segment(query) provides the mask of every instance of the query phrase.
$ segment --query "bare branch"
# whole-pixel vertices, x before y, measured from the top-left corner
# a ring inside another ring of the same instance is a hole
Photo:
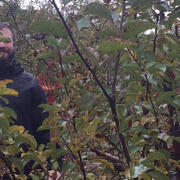
[[[153,51],[155,54],[156,50],[157,42],[158,32],[158,28],[159,18],[159,14],[156,14],[156,22],[155,35],[153,42],[154,46],[153,44]]]
[[[116,58],[116,60],[115,71],[113,80],[112,89],[112,96],[115,101],[115,93],[117,80],[117,76],[119,68],[120,56],[120,52],[119,50]],[[125,0],[123,0],[122,3],[122,13],[120,22],[120,26],[118,34],[118,38],[121,38],[122,28],[123,30],[123,24],[125,16],[125,12],[126,8]]]
[[[100,150],[93,148],[90,149],[90,150],[95,153],[99,156],[103,157],[109,161],[113,163],[117,163],[121,165],[121,169],[124,170],[127,168],[127,165],[118,159],[120,158],[116,156],[109,153],[104,152]]]
[[[126,7],[125,0],[123,0],[122,3],[122,13],[120,22],[120,26],[118,34],[118,38],[121,38],[122,28],[123,30],[123,25],[125,14]]]

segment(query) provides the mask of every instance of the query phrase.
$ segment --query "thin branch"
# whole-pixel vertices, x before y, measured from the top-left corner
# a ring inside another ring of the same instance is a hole
[[[117,114],[115,102],[108,94],[99,80],[96,75],[94,71],[90,66],[87,61],[83,56],[80,51],[77,45],[69,28],[67,25],[67,24],[56,3],[55,0],[49,0],[49,1],[55,8],[69,36],[76,51],[76,52],[84,63],[87,68],[91,73],[93,75],[94,79],[104,94],[106,98],[107,98],[112,112],[113,118],[116,124],[116,130],[118,134],[119,138],[121,142],[120,147],[122,144],[123,152],[124,152],[127,163],[129,164],[131,160],[129,155],[123,134],[119,132],[119,120]]]
[[[121,142],[122,147],[126,160],[126,161],[128,164],[128,166],[131,160],[127,147],[125,140],[125,138],[122,133],[119,132],[119,128],[120,126],[118,117],[116,107],[116,100],[115,95],[117,79],[118,69],[119,71],[120,56],[120,52],[119,50],[117,56],[116,61],[115,72],[114,74],[112,86],[112,101],[109,102],[111,109],[114,121],[115,121],[116,125],[116,131],[118,135]],[[122,29],[123,27],[123,23],[125,15],[125,11],[126,7],[125,0],[123,0],[122,5],[122,12],[120,26],[118,34],[118,38],[121,38]]]
[[[158,124],[158,115],[156,111],[155,105],[154,105],[151,93],[149,80],[147,76],[147,74],[144,75],[146,82],[146,97],[147,101],[149,96],[150,102],[151,104],[153,109],[153,113],[155,117],[157,126]],[[145,74],[144,69],[141,68],[141,65],[132,53],[130,49],[128,48],[127,47],[128,52],[133,59],[136,63],[140,69],[140,70],[143,74],[144,72]]]
[[[96,155],[103,157],[107,160],[113,163],[118,163],[121,167],[122,170],[125,170],[127,167],[127,165],[123,162],[118,159],[120,158],[109,153],[104,152],[100,150],[93,148],[90,149],[90,150],[95,153],[96,153]]]
[[[62,73],[62,77],[65,77],[66,75],[64,71],[63,64],[62,60],[63,62],[62,56],[59,50],[57,50],[58,55],[59,59],[59,63],[61,68]],[[69,92],[67,88],[66,81],[64,85],[66,93],[69,94]]]
[[[118,146],[113,142],[112,141],[112,140],[107,137],[107,136],[103,134],[103,137],[107,140],[105,141],[109,141],[107,142],[113,146],[111,147],[113,147],[117,150],[119,154],[122,154],[122,150],[118,148]]]
[[[115,121],[116,127],[116,131],[121,142],[122,147],[125,157],[127,164],[130,165],[128,164],[132,161],[131,160],[127,147],[125,140],[125,138],[121,132],[120,134],[119,128],[120,130],[120,126],[118,117],[117,113],[116,106],[115,102],[111,101],[113,102],[110,102],[110,105],[114,121]]]
[[[114,101],[115,99],[115,92],[116,90],[117,76],[119,68],[120,58],[120,51],[118,51],[118,54],[116,58],[115,72],[114,74],[112,86],[112,97]]]
[[[178,23],[175,27],[175,34],[178,39],[180,39],[179,32],[179,25]]]
[[[84,63],[85,65],[91,73],[93,75],[94,79],[104,94],[109,101],[111,101],[111,98],[106,91],[103,86],[100,82],[95,73],[88,63],[86,59],[84,58],[79,49],[75,41],[69,28],[67,25],[67,24],[64,18],[56,4],[55,0],[49,0],[49,1],[55,8],[60,18],[63,23],[66,30],[69,36],[76,51],[76,52]]]
[[[70,152],[75,161],[79,164],[78,158],[76,156],[68,145],[63,137],[62,138],[62,139],[69,152]]]
[[[16,28],[17,28],[20,35],[25,41],[29,46],[29,48],[30,46],[32,50],[33,49],[35,53],[36,55],[37,53],[37,51],[30,43],[25,37],[21,30],[18,28],[18,25],[16,21],[16,17],[14,16],[13,11],[10,4],[8,4],[12,18],[16,26]]]
[[[155,35],[153,42],[154,46],[153,44],[153,51],[155,54],[157,45],[158,29],[159,18],[159,14],[156,14],[156,20],[157,18],[156,22]]]
[[[79,149],[78,154],[80,162],[80,166],[84,179],[85,180],[87,180],[86,173],[84,166],[84,165],[81,155],[80,151]]]
[[[77,151],[79,158],[79,163],[84,179],[85,180],[87,180],[86,173],[84,166],[83,160],[82,159],[80,150]],[[73,116],[73,125],[75,133],[77,134],[77,131],[75,119],[76,116]]]
[[[116,60],[115,71],[113,79],[112,90],[112,97],[115,101],[115,93],[117,80],[117,76],[119,68],[120,56],[120,52],[119,50],[116,58]],[[123,0],[122,3],[122,13],[120,23],[120,27],[118,33],[118,38],[121,38],[121,34],[123,29],[123,24],[125,16],[125,12],[126,8],[125,0]]]
[[[128,52],[133,59],[136,63],[142,72],[144,72],[144,71],[141,67],[141,65],[136,58],[132,53],[130,49],[128,48],[127,47]]]
[[[120,22],[120,26],[118,34],[118,38],[121,38],[122,28],[123,30],[123,25],[125,14],[126,7],[125,0],[123,0],[122,3],[122,13]]]
[[[152,105],[153,113],[155,117],[157,126],[158,126],[159,122],[158,117],[158,112],[157,114],[156,110],[152,97],[150,88],[150,84],[148,79],[147,74],[145,74],[146,84],[147,93],[148,93],[151,105]]]

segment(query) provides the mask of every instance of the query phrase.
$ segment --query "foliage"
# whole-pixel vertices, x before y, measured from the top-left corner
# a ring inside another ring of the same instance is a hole
[[[55,159],[63,154],[64,160],[62,171],[62,179],[142,179],[146,180],[155,179],[169,179],[179,171],[179,151],[178,147],[179,139],[179,109],[180,105],[179,86],[179,36],[179,11],[180,1],[140,0],[106,0],[102,2],[84,1],[62,1],[62,7],[58,7],[54,0],[49,0],[50,8],[37,10],[40,16],[35,16],[27,27],[31,30],[28,41],[32,43],[38,54],[32,57],[37,70],[43,73],[51,72],[50,79],[52,83],[61,83],[61,87],[53,94],[56,98],[56,102],[52,105],[43,105],[45,111],[50,111],[53,115],[44,121],[40,129],[50,129],[49,124],[55,122],[56,141],[62,148],[54,152],[51,145],[45,152],[37,151],[33,153],[28,151],[26,155],[18,160],[22,161],[30,157],[42,166],[44,162],[40,155],[44,154],[45,160],[50,155]],[[15,156],[15,149],[19,150],[19,146],[14,145],[15,140],[6,147],[12,147],[10,155]],[[10,122],[6,119],[3,132],[8,135]],[[28,143],[32,149],[36,149],[35,143],[31,144],[27,139]],[[44,171],[40,171],[38,177],[42,178]],[[18,169],[22,169],[22,165],[16,165]],[[28,9],[25,13],[32,13]],[[20,133],[22,138],[25,132]],[[59,80],[59,74],[63,75]],[[60,27],[54,30],[53,27]],[[47,62],[51,62],[51,67]]]

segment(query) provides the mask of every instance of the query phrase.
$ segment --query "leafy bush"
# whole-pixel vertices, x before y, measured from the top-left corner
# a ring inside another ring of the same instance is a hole
[[[32,36],[44,37],[37,41],[36,46],[40,53],[35,58],[37,67],[41,73],[48,74],[51,83],[61,83],[61,87],[52,94],[56,97],[56,102],[52,105],[43,105],[45,111],[51,112],[51,116],[44,121],[40,129],[46,128],[49,123],[56,122],[56,136],[55,141],[64,149],[59,153],[64,155],[64,161],[62,169],[62,179],[142,179],[146,180],[153,179],[170,179],[174,174],[179,172],[179,91],[179,9],[180,5],[179,1],[139,0],[119,0],[101,2],[83,1],[64,1],[63,9],[59,8],[54,0],[49,0],[53,7],[54,18],[44,22],[44,18],[37,18],[31,27]],[[56,159],[56,153],[52,152],[52,156]],[[58,75],[62,74],[61,80]],[[50,61],[52,66],[48,66]]]

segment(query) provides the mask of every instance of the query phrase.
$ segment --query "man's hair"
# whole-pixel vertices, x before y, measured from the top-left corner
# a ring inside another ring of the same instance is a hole
[[[9,29],[11,31],[12,35],[13,42],[17,41],[16,40],[16,35],[15,31],[8,23],[4,22],[0,22],[0,30],[4,29],[5,28]]]

